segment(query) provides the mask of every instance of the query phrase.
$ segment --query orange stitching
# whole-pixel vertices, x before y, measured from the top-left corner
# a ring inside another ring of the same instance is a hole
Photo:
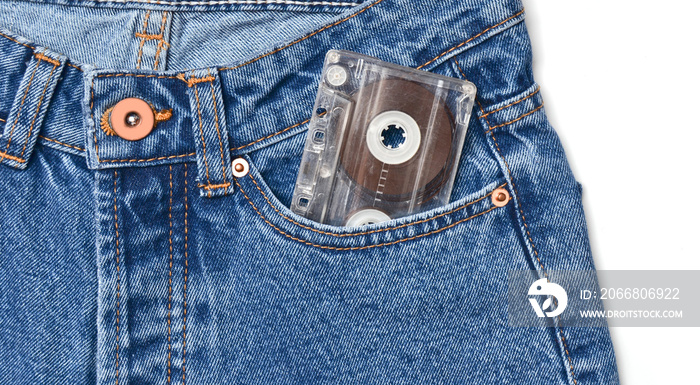
[[[530,245],[538,262],[539,263],[545,277],[549,280],[548,274],[545,269],[536,249],[530,232],[526,222],[522,205],[517,205],[520,212]],[[495,145],[497,152],[504,162],[507,169],[512,186],[516,195],[518,195],[518,192],[514,182],[512,172],[504,156],[501,151],[493,132],[491,132],[491,137]],[[575,385],[577,383],[575,376],[572,360],[567,348],[562,329],[560,328],[560,332],[563,343],[565,347],[565,351],[570,364],[570,372]],[[484,111],[483,108],[479,102],[477,102],[483,115]],[[561,316],[558,316],[559,320],[561,321]],[[486,120],[487,125],[489,125],[487,118]]]
[[[213,80],[210,83],[213,102],[213,107],[215,119],[215,125],[220,146],[220,151],[222,166],[223,182],[226,183],[226,167],[224,157],[224,151],[223,147],[222,138],[220,131],[216,100],[214,84]],[[211,75],[208,68],[207,72]]]
[[[467,80],[467,76],[466,75],[463,71],[456,58],[453,58],[454,61],[458,70],[462,76],[464,80]]]
[[[212,82],[216,79],[214,77],[210,75],[202,78],[191,77],[188,79],[185,78],[185,74],[179,74],[175,76],[175,77],[187,83],[188,87],[192,87],[196,84],[206,82]]]
[[[11,155],[5,152],[0,151],[0,161],[5,158],[11,160],[22,163],[26,162],[25,161],[25,160]]]
[[[202,184],[198,184],[197,186],[206,190],[212,190],[216,189],[229,187],[232,184],[229,182],[225,182],[227,183],[219,184],[208,184],[206,185]]]
[[[114,108],[114,106],[105,110],[100,120],[100,127],[103,132],[108,136],[112,136],[117,135],[115,131],[112,128],[110,124],[109,119],[111,113]]]
[[[197,104],[199,123],[200,132],[202,141],[203,153],[203,157],[204,159],[207,183],[209,186],[211,184],[209,174],[208,163],[206,153],[206,143],[203,132],[202,118],[200,104],[199,100],[197,87],[194,87],[195,95]]]
[[[138,68],[139,70],[142,59],[143,48],[145,43],[145,38],[142,38],[140,44],[138,57],[137,62],[137,70]],[[143,34],[145,34],[147,30],[148,22],[150,14],[150,9],[145,15],[143,29]]]
[[[168,282],[169,286],[168,299],[167,332],[168,348],[168,365],[167,372],[168,384],[171,384],[171,353],[172,349],[171,338],[171,319],[172,297],[172,282],[173,260],[173,247],[172,238],[173,232],[172,209],[173,193],[172,170],[172,164],[169,167],[169,184],[170,188],[169,203],[169,214],[168,212],[169,220],[169,271]]]
[[[527,225],[525,220],[524,212],[520,204],[518,205],[526,232],[535,256],[543,271],[546,278],[548,278],[547,273],[540,259],[537,251],[534,245],[534,242],[530,233]],[[518,191],[513,182],[512,173],[508,164],[501,152],[493,133],[490,134],[493,140],[497,150],[504,162],[508,171],[509,175],[515,194],[518,195]]]
[[[60,142],[60,141],[39,135],[38,137],[41,139],[47,140],[48,141],[71,148],[81,151],[85,151],[84,149],[76,146],[71,145],[66,143]]]
[[[157,34],[152,34],[138,33],[138,32],[134,34],[136,36],[146,40],[160,40],[167,45],[168,45],[168,43],[164,41],[162,41],[163,37],[162,33],[155,35]]]
[[[174,76],[161,75],[149,74],[150,75],[144,74],[122,73],[114,73],[110,74],[99,74],[94,77],[120,77],[124,76],[129,77],[142,77],[147,78],[170,79],[174,79],[185,80],[180,78],[185,75],[181,74]]]
[[[146,159],[109,159],[101,160],[100,162],[116,163],[123,162],[145,162],[161,160],[179,158],[197,155],[194,151],[193,153],[168,156],[157,157]]]
[[[270,52],[252,60],[234,67],[224,67],[219,70],[229,70],[236,69],[249,64],[287,48],[324,30],[339,24],[361,13],[384,0],[378,0],[378,1],[369,5],[355,14],[351,15],[347,18],[318,30],[309,35]],[[497,24],[487,28],[478,34],[463,42],[453,47],[420,66],[416,67],[417,69],[421,69],[435,61],[441,57],[465,45],[486,33],[492,29],[496,28],[521,15],[525,11],[521,9],[521,11]],[[268,139],[300,125],[307,123],[311,119],[308,119],[302,122],[286,128],[281,131],[277,132],[255,141],[239,147],[230,149],[232,151],[239,150],[264,140]],[[466,80],[466,77],[460,67],[460,71]]]
[[[114,172],[114,216],[115,222],[116,244],[116,264],[117,276],[116,299],[116,342],[115,375],[116,385],[119,385],[119,332],[120,310],[120,262],[119,239],[119,233],[117,211],[117,169]]]
[[[0,117],[0,122],[4,122],[2,123],[6,122],[6,120],[1,118]]]
[[[481,118],[483,118],[497,112],[502,110],[519,103],[533,96],[538,92],[540,91],[540,86],[538,86],[533,92],[528,95],[509,104],[495,110],[479,116]]]
[[[533,114],[544,107],[544,105],[542,104],[536,108],[524,114],[517,118],[502,124],[493,127],[489,126],[489,131],[488,129],[487,133],[495,129],[503,127],[509,125],[518,121],[532,114]]]
[[[186,331],[187,309],[187,287],[188,265],[188,208],[187,185],[187,164],[185,164],[184,181],[185,188],[184,189],[184,202],[185,206],[184,221],[184,255],[185,259],[184,274],[183,299],[184,299],[183,322],[183,345],[182,368],[182,372],[183,384],[185,384],[185,378],[186,372],[185,368],[186,358]]]
[[[59,61],[48,57],[41,53],[35,53],[34,56],[39,60],[43,60],[48,62],[54,65],[55,66],[60,66],[61,64]]]
[[[326,235],[329,235],[337,237],[353,237],[394,230],[410,226],[424,223],[453,213],[459,211],[479,202],[488,197],[494,192],[492,191],[478,199],[474,201],[466,203],[447,212],[442,213],[429,218],[407,223],[393,227],[368,231],[357,233],[335,233],[318,230],[304,225],[286,216],[275,207],[250,173],[249,176],[270,207],[279,215],[288,221],[298,226],[311,231]],[[505,183],[497,188],[503,188],[506,184]]]
[[[35,49],[35,47],[21,42],[9,36],[2,33],[0,33],[0,36],[2,36],[16,43],[26,47],[28,48]]]
[[[154,112],[155,124],[153,125],[157,125],[159,123],[169,120],[172,116],[172,109],[157,111],[151,106]]]
[[[250,143],[234,148],[231,149],[231,151],[239,150],[240,149],[253,145],[262,141],[281,134],[289,130],[297,127],[304,124],[308,123],[310,120],[310,118],[298,123],[297,123],[282,130],[256,140]]]
[[[487,28],[481,32],[465,41],[445,51],[440,54],[417,68],[420,69],[434,62],[443,56],[465,45],[483,35],[489,31],[502,25],[519,16],[525,12],[522,9],[521,11],[497,24]]]
[[[20,42],[17,40],[13,38],[2,33],[0,33],[0,36],[7,38],[9,40],[26,47],[34,50],[36,47]],[[73,64],[67,63],[67,65],[75,68],[82,72],[83,70],[79,67]]]
[[[574,383],[575,384],[577,384],[577,380],[574,376],[574,370],[572,361],[568,348],[563,332],[562,328],[560,326],[559,332],[560,330],[560,334],[569,363],[570,369]],[[560,323],[561,321],[561,316],[558,316]]]
[[[6,147],[5,152],[0,152],[0,163],[6,158],[13,160],[7,153],[9,149],[13,135],[14,129],[16,126],[29,90],[33,81],[33,79],[36,73],[40,63],[38,60],[36,65],[29,80],[19,107],[18,106],[18,111],[10,133],[8,138],[8,142]]]
[[[161,25],[160,36],[160,40],[158,44],[157,50],[155,54],[154,69],[154,70],[158,70],[159,58],[160,52],[163,46],[163,42],[168,47],[170,46],[168,42],[167,42],[163,39],[164,35],[164,33],[167,17],[167,11],[164,11],[163,14]]]
[[[257,208],[252,201],[247,195],[237,180],[235,182],[244,196],[252,207],[261,218],[266,223],[279,233],[288,238],[309,246],[325,249],[343,251],[368,249],[392,245],[420,238],[444,231],[455,226],[472,219],[485,214],[498,208],[496,205],[484,211],[452,223],[441,228],[426,233],[420,234],[407,238],[400,239],[390,242],[359,247],[339,247],[320,245],[298,238],[292,236],[286,233],[267,220]]]
[[[385,0],[377,0],[372,3],[361,9],[355,13],[350,15],[345,18],[321,28],[305,36],[267,53],[243,63],[233,67],[226,67],[220,69],[222,70],[230,70],[237,69],[262,59],[266,57],[281,51],[307,39],[325,30],[333,27],[353,18],[380,3]]]
[[[23,147],[20,157],[23,157],[29,140],[33,131],[34,125],[42,104],[49,84],[52,78],[52,76],[57,66],[55,63],[45,84],[42,94],[40,98],[33,118],[26,138]]]

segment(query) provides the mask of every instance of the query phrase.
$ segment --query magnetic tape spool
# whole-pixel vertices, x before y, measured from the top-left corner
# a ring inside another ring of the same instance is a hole
[[[395,78],[377,80],[359,88],[353,96],[355,105],[343,152],[340,157],[341,167],[349,177],[370,193],[382,194],[382,200],[398,202],[415,197],[417,204],[428,200],[437,193],[446,181],[450,170],[454,165],[449,164],[454,130],[453,117],[444,101],[426,88],[412,81]],[[394,140],[387,140],[392,131]]]

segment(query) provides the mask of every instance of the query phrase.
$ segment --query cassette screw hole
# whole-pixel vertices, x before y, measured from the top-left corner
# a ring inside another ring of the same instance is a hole
[[[342,67],[338,65],[332,65],[327,71],[326,77],[328,82],[332,85],[337,87],[343,85],[347,81],[348,75],[346,70]]]
[[[318,109],[317,107],[316,113],[318,116],[322,116],[326,114],[327,112],[326,108],[320,107]]]
[[[492,194],[491,193],[492,203],[497,207],[501,207],[505,206],[508,202],[510,198],[510,194],[509,193],[506,189],[502,188],[496,188],[498,189],[494,190]]]
[[[310,199],[304,198],[303,197],[298,200],[298,205],[301,207],[307,207],[310,201],[308,200]]]
[[[382,144],[389,149],[397,149],[405,143],[406,139],[406,131],[400,126],[393,124],[385,128],[381,133]]]

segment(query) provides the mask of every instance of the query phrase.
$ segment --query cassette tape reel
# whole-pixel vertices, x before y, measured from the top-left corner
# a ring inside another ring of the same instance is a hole
[[[393,64],[353,52],[332,50],[327,54],[296,184],[291,206],[295,213],[321,223],[352,227],[381,222],[448,204],[477,88],[469,82]]]

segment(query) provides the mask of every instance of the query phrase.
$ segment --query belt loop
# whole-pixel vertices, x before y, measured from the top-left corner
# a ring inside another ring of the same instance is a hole
[[[36,47],[27,66],[14,100],[0,140],[0,162],[19,169],[25,169],[32,152],[43,123],[45,115],[57,84],[66,62],[66,57],[49,51],[42,47]]]
[[[234,192],[233,177],[230,159],[228,135],[220,81],[217,70],[204,69],[189,72],[179,77],[188,84],[188,92],[193,118],[193,134],[195,139],[198,174],[197,182],[200,189],[200,195],[210,197],[227,195]]]

